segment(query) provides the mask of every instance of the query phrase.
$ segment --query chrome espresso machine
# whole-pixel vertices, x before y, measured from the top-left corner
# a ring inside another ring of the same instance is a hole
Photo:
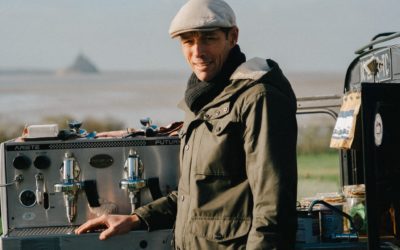
[[[2,228],[1,245],[2,249],[128,249],[170,249],[172,229],[159,230],[153,232],[135,231],[103,241],[98,240],[99,232],[78,235],[74,235],[74,229],[89,219],[104,214],[129,214],[136,208],[177,189],[179,173],[179,138],[174,136],[170,137],[144,137],[113,139],[77,139],[65,141],[57,140],[16,142],[11,141],[1,144],[1,163],[0,168]]]

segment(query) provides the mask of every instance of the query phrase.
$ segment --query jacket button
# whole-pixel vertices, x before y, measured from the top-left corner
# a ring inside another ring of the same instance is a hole
[[[215,114],[216,115],[218,116],[220,113],[220,111],[216,111]]]
[[[184,150],[187,151],[189,150],[189,145],[185,145]]]
[[[182,194],[181,199],[182,203],[184,200],[184,196]]]

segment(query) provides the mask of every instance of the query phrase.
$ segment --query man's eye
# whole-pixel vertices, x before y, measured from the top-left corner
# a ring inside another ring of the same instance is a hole
[[[193,40],[183,40],[182,43],[186,45],[190,45],[193,44]]]

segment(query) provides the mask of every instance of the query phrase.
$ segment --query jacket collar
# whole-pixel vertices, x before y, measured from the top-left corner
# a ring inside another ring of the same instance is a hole
[[[230,78],[231,82],[214,100],[209,103],[205,105],[199,113],[199,115],[202,111],[226,101],[234,94],[238,92],[251,86],[255,82],[269,72],[272,68],[268,64],[266,60],[261,58],[256,57],[249,60],[240,65],[234,72]],[[189,109],[184,99],[179,102],[178,107],[181,109],[188,115],[189,113],[192,118],[194,118],[197,116]]]

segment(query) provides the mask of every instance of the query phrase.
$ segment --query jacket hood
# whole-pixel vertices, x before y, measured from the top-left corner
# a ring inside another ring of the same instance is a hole
[[[239,66],[238,69],[232,74],[231,79],[234,83],[230,85],[224,90],[231,92],[230,87],[235,87],[235,82],[240,82],[243,84],[241,86],[237,86],[233,91],[251,86],[259,82],[272,86],[276,89],[282,94],[290,99],[296,99],[294,92],[289,82],[282,72],[282,71],[277,63],[270,59],[254,58]]]

